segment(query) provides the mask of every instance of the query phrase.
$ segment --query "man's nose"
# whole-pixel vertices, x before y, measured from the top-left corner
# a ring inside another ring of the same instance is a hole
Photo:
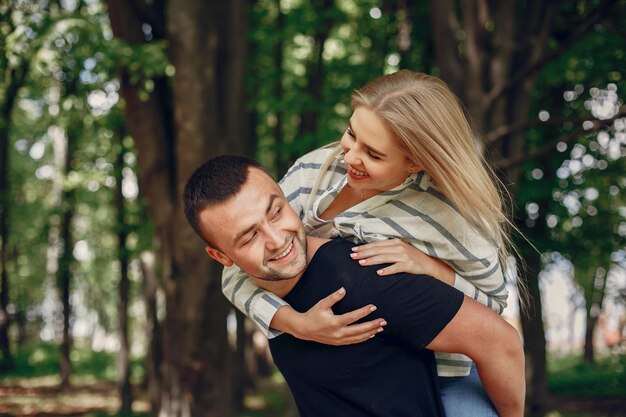
[[[271,250],[277,249],[283,246],[285,241],[283,233],[278,229],[273,227],[268,227],[266,231],[266,247]]]

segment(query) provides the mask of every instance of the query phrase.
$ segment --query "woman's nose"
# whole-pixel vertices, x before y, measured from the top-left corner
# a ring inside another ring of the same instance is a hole
[[[357,166],[361,164],[362,162],[361,157],[359,156],[357,151],[353,148],[349,148],[345,151],[344,160],[350,165]]]

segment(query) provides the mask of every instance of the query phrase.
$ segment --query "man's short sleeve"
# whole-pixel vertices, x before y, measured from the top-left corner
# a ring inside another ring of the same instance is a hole
[[[337,275],[347,291],[346,297],[333,308],[337,315],[371,303],[378,307],[375,313],[364,318],[363,321],[371,320],[376,316],[384,318],[388,323],[380,336],[395,338],[409,343],[417,348],[423,348],[430,343],[457,313],[463,301],[463,294],[454,288],[430,276],[425,275],[399,274],[388,276],[380,276],[375,272],[382,267],[378,265],[372,267],[362,266],[350,258],[351,248],[355,245],[347,241],[338,239],[322,245],[308,269],[314,268],[316,273]]]

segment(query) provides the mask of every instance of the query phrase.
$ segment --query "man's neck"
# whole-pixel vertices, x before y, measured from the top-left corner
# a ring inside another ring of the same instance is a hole
[[[304,274],[303,270],[300,274],[293,278],[279,281],[273,281],[261,280],[256,278],[252,278],[256,285],[264,289],[273,293],[281,298],[286,296],[296,285]],[[327,239],[307,236],[307,267],[315,254],[320,247],[330,239]]]

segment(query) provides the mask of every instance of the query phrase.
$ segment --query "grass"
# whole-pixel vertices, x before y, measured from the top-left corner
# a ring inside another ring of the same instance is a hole
[[[581,356],[572,356],[549,360],[549,389],[554,396],[568,396],[582,398],[626,397],[626,355],[610,356],[599,359],[595,364],[583,364]]]
[[[58,359],[59,355],[59,346],[47,343],[41,343],[34,345],[21,347],[14,351],[14,367],[8,371],[0,371],[0,416],[54,416],[123,417],[145,417],[149,415],[147,402],[140,398],[134,402],[132,415],[122,415],[116,412],[120,408],[116,383],[116,357],[114,353],[98,352],[79,347],[73,348],[70,356],[72,364],[71,387],[64,391],[60,391],[60,383]],[[131,364],[131,381],[138,384],[143,378],[143,366],[140,359],[132,359]]]
[[[60,383],[58,362],[59,350],[57,345],[42,343],[15,350],[14,367],[10,372],[0,371],[0,415],[44,415],[77,415],[75,411],[80,410],[80,415],[92,417],[105,417],[117,416],[118,399],[115,387],[116,373],[116,357],[114,353],[98,352],[78,347],[71,349],[73,390],[63,393],[56,389]],[[582,363],[582,358],[578,356],[548,359],[549,388],[556,401],[554,409],[541,417],[610,417],[626,415],[620,411],[616,414],[613,410],[626,410],[626,355],[601,358],[593,365]],[[258,381],[257,389],[245,398],[245,408],[238,417],[272,417],[294,415],[295,411],[287,386],[278,372],[271,377]],[[143,379],[143,363],[139,358],[131,361],[131,379],[135,385]],[[147,416],[147,403],[139,401],[134,404],[139,406],[133,416]]]
[[[16,379],[49,377],[58,376],[59,372],[59,345],[47,343],[40,343],[21,347],[14,352],[14,366],[11,370],[2,372],[2,380],[4,384]],[[116,382],[116,354],[108,352],[97,352],[90,349],[78,347],[73,347],[70,355],[72,370],[72,379],[77,379],[81,382],[95,381]],[[143,364],[141,359],[131,359],[131,381],[138,383],[143,379]]]

